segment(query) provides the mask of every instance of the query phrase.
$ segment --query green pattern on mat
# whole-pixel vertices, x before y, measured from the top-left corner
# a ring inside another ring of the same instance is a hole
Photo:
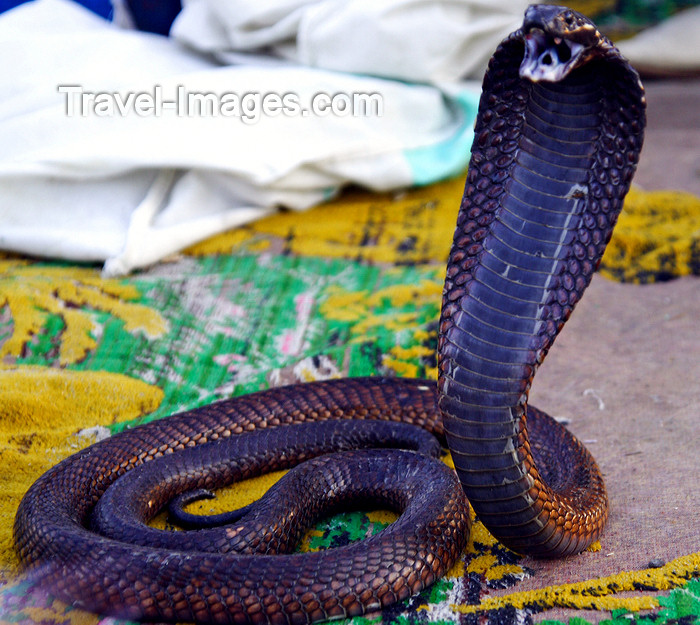
[[[623,609],[612,611],[612,618],[599,621],[597,625],[696,625],[700,624],[700,579],[690,580],[684,587],[672,590],[667,597],[659,597],[659,602],[662,607],[657,613],[644,615],[635,614]],[[590,621],[576,616],[568,621],[568,625],[592,625]],[[540,625],[565,625],[562,621],[554,620],[540,621]]]

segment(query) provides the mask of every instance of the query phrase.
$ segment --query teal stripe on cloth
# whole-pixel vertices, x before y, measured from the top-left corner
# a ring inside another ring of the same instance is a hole
[[[472,90],[461,89],[452,94],[445,94],[449,98],[448,105],[455,107],[455,116],[462,117],[457,131],[450,137],[437,143],[404,151],[404,155],[411,169],[413,177],[413,184],[423,186],[458,174],[464,171],[468,164],[474,135],[473,128],[477,112],[480,94]]]

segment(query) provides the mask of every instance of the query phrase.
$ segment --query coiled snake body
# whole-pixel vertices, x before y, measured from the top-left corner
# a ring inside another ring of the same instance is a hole
[[[523,27],[504,40],[493,55],[485,78],[466,185],[447,268],[438,344],[439,381],[374,378],[338,380],[284,387],[221,402],[120,433],[69,458],[42,476],[23,497],[15,521],[15,543],[29,574],[61,598],[92,611],[146,620],[252,623],[300,623],[356,615],[391,604],[429,585],[452,565],[465,545],[469,528],[467,496],[480,519],[500,541],[517,551],[546,557],[578,553],[598,537],[608,515],[603,480],[591,456],[575,438],[548,416],[526,404],[533,375],[589,282],[606,246],[636,166],[644,129],[644,95],[637,74],[589,20],[566,8],[536,5],[527,10]],[[281,516],[271,520],[255,510],[229,526],[161,538],[142,524],[175,494],[197,487],[213,487],[264,469],[286,466],[326,452],[326,439],[304,448],[297,428],[283,427],[278,442],[241,433],[289,424],[338,419],[380,420],[416,424],[447,441],[461,486],[443,465],[408,451],[347,450],[336,465],[322,455],[311,462],[322,472],[309,483],[291,476],[266,505]],[[260,555],[292,550],[301,532],[294,519],[306,515],[305,523],[343,502],[387,504],[402,511],[399,521],[371,539],[339,549],[306,554]],[[87,526],[123,510],[129,514],[115,525],[136,540],[134,545],[90,531]],[[126,502],[96,505],[109,486],[125,473],[134,476]],[[233,460],[209,441],[237,440]]]

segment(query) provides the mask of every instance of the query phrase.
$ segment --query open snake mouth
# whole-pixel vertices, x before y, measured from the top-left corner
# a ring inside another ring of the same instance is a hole
[[[522,78],[526,78],[534,82],[543,81],[556,82],[565,77],[575,66],[585,47],[584,45],[558,37],[554,37],[537,28],[533,28],[524,35],[525,48],[523,60],[520,66],[519,73]]]

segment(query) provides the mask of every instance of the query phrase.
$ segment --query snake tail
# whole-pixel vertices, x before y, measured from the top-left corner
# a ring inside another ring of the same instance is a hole
[[[387,607],[423,590],[447,572],[466,546],[471,524],[467,499],[452,472],[444,463],[407,450],[363,449],[327,455],[326,441],[336,447],[338,432],[332,431],[330,440],[310,438],[304,427],[344,420],[356,438],[370,421],[412,424],[445,441],[436,406],[436,385],[425,380],[373,377],[337,379],[279,387],[214,403],[120,432],[67,458],[41,476],[24,495],[14,521],[15,546],[31,581],[60,599],[91,612],[139,621],[293,625],[350,617]],[[288,468],[304,458],[313,458],[298,467],[311,481],[293,481],[291,490],[273,489],[275,497],[260,512],[279,511],[279,521],[264,522],[253,512],[252,524],[186,532],[171,532],[134,524],[132,517],[151,517],[168,497],[192,488],[215,487],[269,470]],[[306,553],[285,553],[299,539],[299,518],[314,521],[326,508],[359,501],[395,504],[400,519],[369,539],[338,548]],[[118,499],[136,485],[135,497]],[[107,519],[99,520],[101,506],[106,505]],[[91,524],[101,525],[100,533],[90,530]],[[237,449],[228,454],[229,440]]]
[[[563,7],[533,5],[527,10],[523,27],[502,42],[493,56],[484,80],[467,180],[447,268],[439,333],[439,406],[459,479],[479,518],[500,541],[517,552],[538,556],[563,556],[582,551],[598,537],[607,518],[608,503],[603,480],[593,458],[571,434],[545,414],[526,405],[533,376],[588,285],[609,240],[638,161],[645,122],[645,98],[638,75],[614,47],[585,16]]]

